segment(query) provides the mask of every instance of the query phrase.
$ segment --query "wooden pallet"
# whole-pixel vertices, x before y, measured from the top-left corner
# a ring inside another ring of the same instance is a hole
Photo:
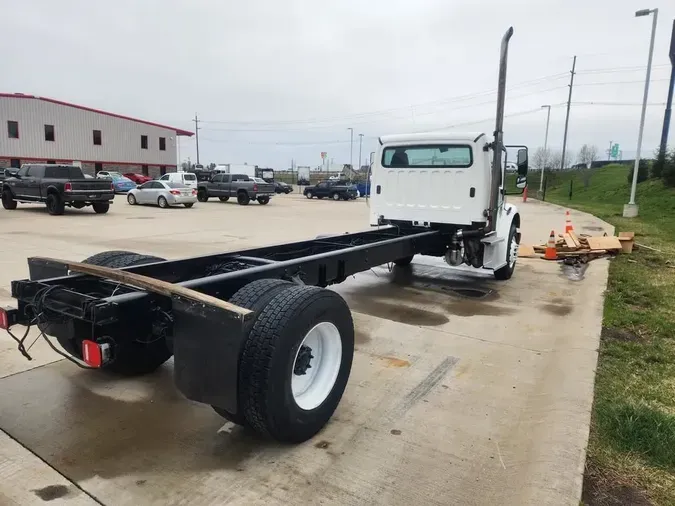
[[[568,233],[560,234],[556,239],[556,249],[557,259],[576,258],[584,262],[609,254],[614,255],[621,252],[628,253],[632,251],[634,234],[630,232],[622,232],[619,237],[605,235],[601,236],[591,236],[583,234],[578,236],[572,231]],[[531,258],[537,256],[542,258],[548,245],[544,244],[531,246],[527,245],[521,245],[519,249],[519,257]]]

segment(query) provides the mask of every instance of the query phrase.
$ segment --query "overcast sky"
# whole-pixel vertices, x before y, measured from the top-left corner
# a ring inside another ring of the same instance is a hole
[[[499,45],[504,31],[511,25],[515,31],[510,48],[504,141],[536,147],[543,145],[546,116],[541,104],[552,104],[548,147],[561,148],[572,55],[578,55],[568,145],[574,152],[584,143],[596,144],[603,154],[611,140],[620,144],[625,158],[635,155],[640,109],[636,104],[641,104],[652,17],[634,18],[635,10],[659,7],[659,14],[650,94],[643,149],[650,154],[659,144],[670,70],[668,50],[675,11],[674,0],[367,0],[253,0],[249,2],[226,0],[109,0],[0,0],[2,19],[0,91],[37,94],[192,130],[194,113],[200,117],[200,162],[246,163],[282,169],[292,164],[318,166],[322,150],[337,163],[350,163],[350,127],[354,128],[354,165],[358,161],[359,133],[364,133],[362,160],[374,149],[378,135],[450,127],[457,130],[493,132]],[[181,158],[196,158],[194,137],[181,139]]]

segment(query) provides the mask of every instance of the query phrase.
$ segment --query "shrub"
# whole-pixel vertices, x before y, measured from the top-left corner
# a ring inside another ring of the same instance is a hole
[[[675,149],[672,149],[668,154],[665,160],[663,167],[661,176],[665,185],[671,187],[675,187]]]
[[[649,165],[645,159],[641,159],[639,163],[638,172],[637,182],[640,183],[647,180],[649,176]],[[633,176],[634,168],[630,168],[627,179],[630,186],[633,180]]]

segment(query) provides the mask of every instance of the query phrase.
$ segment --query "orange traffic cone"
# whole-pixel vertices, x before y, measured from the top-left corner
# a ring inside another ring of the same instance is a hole
[[[528,194],[528,190],[527,185],[524,189],[522,196],[523,198],[523,202],[527,202]]]
[[[557,260],[556,239],[554,230],[552,230],[549,238],[545,252],[544,259],[553,260]]]
[[[566,233],[573,232],[573,226],[571,220],[570,212],[569,210],[566,211],[565,232]]]

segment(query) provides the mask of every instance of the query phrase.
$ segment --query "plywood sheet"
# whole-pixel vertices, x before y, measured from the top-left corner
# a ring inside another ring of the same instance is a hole
[[[617,237],[611,236],[601,236],[597,237],[588,237],[587,240],[590,249],[593,250],[617,250],[622,249],[621,243]]]

